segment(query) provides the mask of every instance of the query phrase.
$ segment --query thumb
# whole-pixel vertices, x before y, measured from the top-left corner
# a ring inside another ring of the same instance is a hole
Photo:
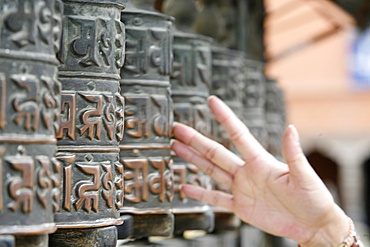
[[[282,152],[285,160],[289,168],[292,178],[298,179],[302,181],[305,180],[307,181],[308,178],[312,178],[317,176],[315,172],[312,167],[307,160],[303,152],[300,144],[299,135],[297,130],[293,125],[289,125],[285,132],[283,139],[282,148]]]

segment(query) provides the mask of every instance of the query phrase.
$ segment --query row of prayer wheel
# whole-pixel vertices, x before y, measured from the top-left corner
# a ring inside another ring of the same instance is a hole
[[[0,0],[0,246],[116,246],[118,239],[145,239],[152,236],[179,236],[190,230],[213,231],[216,222],[227,218],[231,228],[239,226],[233,214],[186,197],[180,190],[180,185],[185,183],[226,190],[223,185],[217,184],[195,166],[175,156],[170,147],[172,122],[176,121],[190,125],[205,135],[215,139],[236,152],[226,135],[212,117],[207,107],[207,97],[211,94],[217,95],[224,100],[250,128],[257,138],[278,157],[280,140],[284,126],[284,110],[282,93],[275,82],[264,78],[264,63],[245,58],[244,52],[222,48],[209,37],[181,30],[174,23],[174,17],[154,10],[154,0]],[[216,223],[216,229],[223,226]]]

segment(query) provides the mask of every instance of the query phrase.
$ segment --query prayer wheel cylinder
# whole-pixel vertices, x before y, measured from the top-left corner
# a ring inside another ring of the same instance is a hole
[[[124,127],[124,99],[120,93],[119,81],[120,77],[120,69],[123,65],[125,46],[125,28],[120,18],[123,5],[108,1],[84,0],[64,0],[63,36],[61,48],[58,57],[61,62],[59,69],[59,77],[62,83],[62,96],[60,126],[57,136],[58,140],[58,152],[57,156],[62,165],[61,199],[60,204],[61,211],[54,216],[59,230],[51,236],[50,245],[55,246],[66,246],[67,242],[61,241],[70,229],[75,229],[69,235],[81,235],[81,241],[71,241],[72,246],[87,246],[94,242],[93,238],[99,243],[99,236],[105,235],[112,236],[117,235],[116,228],[110,227],[123,222],[119,217],[119,209],[123,206],[124,196],[124,167],[119,161],[119,142],[123,139]],[[105,246],[114,246],[117,236],[106,239]]]
[[[174,37],[174,45],[173,49],[174,57],[174,68],[171,77],[172,93],[172,97],[174,104],[174,119],[178,122],[189,125],[207,136],[211,135],[211,119],[209,110],[207,104],[211,80],[211,39],[204,36],[188,33],[176,31]],[[174,190],[173,211],[175,215],[175,234],[180,234],[187,230],[198,230],[211,231],[214,226],[214,216],[212,210],[207,204],[187,197],[180,189],[180,184],[192,184],[201,186],[209,190],[211,186],[210,177],[202,172],[194,165],[174,156],[173,170],[174,172]]]
[[[56,231],[53,213],[59,210],[61,164],[55,159],[55,153],[57,148],[55,134],[58,128],[61,86],[57,78],[58,62],[55,55],[59,48],[62,21],[63,3],[58,0],[0,0],[0,7],[0,243],[9,244],[14,244],[13,234],[18,247],[32,243],[34,239],[38,239],[37,246],[47,246],[47,234]]]
[[[120,210],[121,215],[130,214],[133,218],[133,238],[138,239],[153,236],[172,236],[174,225],[174,219],[171,207],[173,195],[173,174],[171,168],[172,161],[170,143],[171,128],[173,120],[172,104],[170,84],[170,74],[172,66],[172,49],[173,37],[172,26],[173,18],[151,10],[142,9],[128,1],[122,1],[128,8],[122,12],[121,21],[126,25],[126,60],[121,72],[121,93],[126,98],[125,115],[125,131],[124,137],[120,144],[120,160],[125,170],[125,206]],[[148,1],[134,1],[132,2],[145,5],[142,7],[151,6]]]

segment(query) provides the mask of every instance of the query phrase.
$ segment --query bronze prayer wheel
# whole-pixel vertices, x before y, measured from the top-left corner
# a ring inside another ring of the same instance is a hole
[[[98,229],[90,234],[89,228],[106,227],[106,232],[109,236],[114,235],[110,226],[123,222],[119,218],[119,209],[123,206],[124,194],[124,167],[119,161],[119,142],[123,138],[124,120],[124,98],[120,95],[119,78],[119,72],[124,63],[125,37],[125,29],[120,20],[123,5],[107,1],[85,0],[64,0],[63,35],[61,49],[58,57],[61,62],[59,76],[63,86],[61,107],[60,128],[57,134],[58,142],[58,152],[57,156],[62,165],[61,199],[60,203],[61,211],[54,216],[59,230],[51,238],[51,245],[62,246],[66,245],[60,238],[69,231],[64,229],[86,229],[85,241],[71,241],[77,246],[89,245],[91,238],[99,238],[103,233],[103,229]],[[105,245],[114,244],[117,237],[111,237]],[[68,236],[76,236],[80,233],[75,230]]]
[[[174,36],[174,45],[173,49],[174,57],[174,69],[171,77],[172,93],[172,98],[174,102],[174,117],[175,121],[189,125],[207,136],[211,135],[211,119],[209,110],[207,104],[211,80],[211,39],[207,37],[199,35],[177,31]],[[174,172],[174,189],[175,193],[173,203],[173,211],[175,215],[175,233],[180,234],[187,230],[202,230],[209,231],[213,229],[214,225],[214,216],[209,206],[202,202],[187,198],[184,193],[180,191],[180,185],[185,183],[198,185],[208,189],[211,187],[210,177],[201,172],[196,166],[183,160],[178,157],[174,156],[173,170]]]
[[[125,132],[124,137],[120,144],[120,160],[125,170],[125,205],[120,211],[122,215],[129,214],[133,217],[133,238],[137,239],[152,236],[169,236],[173,234],[174,223],[171,205],[173,194],[173,174],[171,168],[170,135],[173,118],[170,84],[170,73],[172,65],[172,24],[173,18],[163,14],[148,10],[138,8],[129,1],[122,1],[128,8],[122,12],[121,21],[126,25],[126,60],[121,72],[121,93],[126,98],[125,115]]]
[[[265,108],[266,96],[266,89],[264,77],[264,64],[258,60],[244,59],[245,67],[245,72],[246,78],[243,92],[244,92],[243,102],[244,106],[244,118],[245,123],[248,127],[251,132],[260,143],[266,148],[268,144],[268,136],[266,124]]]
[[[17,246],[30,243],[35,239],[42,239],[41,246],[47,244],[47,234],[56,231],[53,213],[59,210],[60,182],[61,165],[54,156],[57,148],[55,135],[58,125],[61,85],[57,78],[57,70],[58,62],[55,55],[59,48],[63,7],[62,2],[58,0],[0,0],[0,7],[0,234],[16,235]],[[9,243],[13,241],[4,235],[0,238],[0,242]]]

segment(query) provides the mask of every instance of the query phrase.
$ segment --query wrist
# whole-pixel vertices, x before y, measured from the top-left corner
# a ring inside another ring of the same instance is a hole
[[[326,220],[321,223],[321,226],[317,227],[309,240],[303,242],[298,246],[305,247],[321,247],[319,246],[326,247],[339,247],[345,238],[349,236],[350,228],[350,222],[348,218],[344,212],[336,205],[334,209],[328,216]]]

